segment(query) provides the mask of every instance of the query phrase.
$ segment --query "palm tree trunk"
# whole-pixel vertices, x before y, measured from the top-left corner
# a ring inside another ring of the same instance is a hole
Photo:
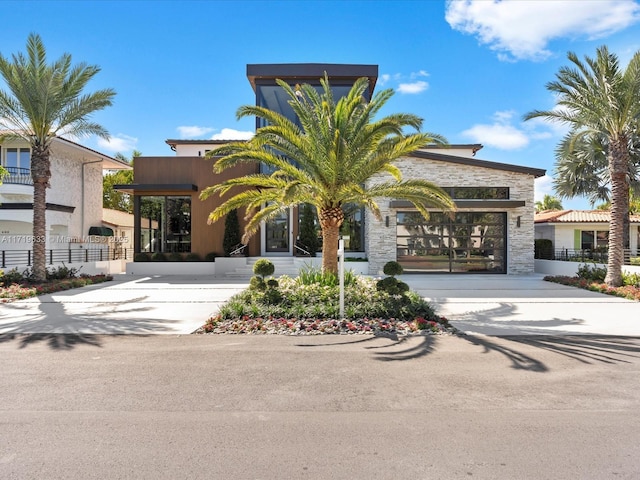
[[[341,206],[328,208],[321,208],[319,212],[319,221],[322,231],[323,242],[322,251],[322,271],[338,274],[338,262],[337,253],[339,244],[340,228],[344,220],[344,213]]]
[[[46,281],[46,189],[49,185],[49,180],[51,176],[50,167],[49,151],[46,147],[38,146],[33,146],[32,151],[31,171],[34,184],[33,211],[33,276],[35,281],[40,282]]]
[[[624,230],[625,216],[628,216],[629,192],[629,186],[627,178],[629,159],[627,148],[627,142],[624,137],[611,142],[608,161],[611,180],[611,215],[609,231],[608,262],[605,283],[612,287],[622,286],[622,266],[624,262]]]

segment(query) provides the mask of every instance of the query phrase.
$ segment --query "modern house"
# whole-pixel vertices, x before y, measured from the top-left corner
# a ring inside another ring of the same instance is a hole
[[[548,211],[536,213],[534,219],[535,227],[535,239],[550,239],[555,250],[591,251],[608,248],[610,212],[603,210],[584,211],[580,210],[562,210],[560,211]],[[629,246],[632,256],[638,256],[640,252],[640,215],[630,215]]]
[[[545,174],[545,170],[478,159],[476,155],[483,145],[471,144],[419,149],[396,163],[405,177],[427,179],[448,190],[458,206],[453,217],[435,210],[427,221],[408,203],[392,199],[380,199],[381,222],[363,209],[348,208],[342,231],[347,257],[367,257],[369,274],[378,274],[386,262],[397,259],[408,272],[488,272],[508,274],[531,273],[534,269],[533,229],[534,199],[534,179]],[[134,195],[134,247],[136,252],[194,252],[202,256],[211,252],[222,253],[224,222],[207,225],[207,217],[223,200],[215,196],[201,202],[199,195],[203,189],[232,177],[259,172],[265,166],[244,164],[215,175],[212,170],[213,160],[203,158],[207,152],[216,148],[223,141],[170,139],[166,141],[174,152],[174,156],[136,158],[134,164],[134,184],[118,187]],[[247,65],[247,76],[254,91],[257,104],[277,111],[296,121],[286,95],[274,80],[281,79],[291,84],[308,83],[320,87],[319,80],[327,72],[336,97],[346,94],[358,77],[369,78],[368,98],[373,94],[378,74],[377,65],[295,64]],[[279,218],[265,224],[247,246],[245,254],[251,257],[295,257],[301,252],[296,247],[300,221],[298,209],[294,208]],[[377,182],[386,180],[381,176],[370,181]]]
[[[91,229],[102,226],[102,182],[104,170],[127,169],[132,168],[126,163],[66,139],[59,137],[52,140],[51,151],[51,178],[46,200],[47,249],[90,248],[92,243],[90,239]],[[0,146],[0,158],[3,166],[10,174],[3,179],[0,189],[0,250],[27,251],[32,248],[30,238],[33,234],[33,184],[30,171],[31,161],[31,153],[29,145],[25,141],[5,140]]]

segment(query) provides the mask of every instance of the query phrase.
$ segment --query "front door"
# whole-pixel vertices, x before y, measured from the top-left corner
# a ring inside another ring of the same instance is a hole
[[[289,232],[290,214],[288,211],[282,213],[277,217],[266,223],[265,228],[265,251],[268,253],[282,253],[290,251],[289,238],[290,236]]]

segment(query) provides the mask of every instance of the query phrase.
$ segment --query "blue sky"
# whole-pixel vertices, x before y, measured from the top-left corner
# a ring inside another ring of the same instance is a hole
[[[409,112],[425,118],[423,130],[443,134],[450,143],[480,143],[484,145],[477,158],[547,169],[548,176],[537,181],[536,196],[551,192],[555,147],[564,132],[563,128],[538,121],[522,122],[522,115],[534,109],[551,109],[555,102],[544,86],[567,61],[567,51],[594,57],[597,47],[606,44],[625,64],[640,47],[640,2],[629,0],[548,0],[364,1],[324,1],[318,0],[254,1],[2,1],[5,17],[0,34],[0,53],[6,57],[24,50],[29,32],[41,34],[51,60],[68,51],[75,61],[99,65],[102,70],[90,84],[89,89],[112,87],[118,92],[113,106],[93,116],[113,135],[109,142],[95,138],[79,139],[82,144],[110,155],[120,152],[128,156],[134,148],[149,156],[173,154],[164,141],[170,138],[232,138],[254,129],[251,119],[235,120],[237,107],[256,101],[246,77],[246,63],[355,63],[380,65],[377,89],[392,88],[396,91],[382,113]],[[589,208],[584,199],[562,201],[566,208]]]

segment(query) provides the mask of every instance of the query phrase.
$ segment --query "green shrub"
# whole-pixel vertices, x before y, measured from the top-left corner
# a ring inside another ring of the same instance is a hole
[[[628,286],[632,286],[640,288],[640,274],[636,273],[628,273],[624,271],[622,273],[623,285]]]
[[[272,279],[267,280],[266,284],[268,288],[273,288],[277,289],[279,285],[279,283],[276,279],[270,278]]]
[[[264,277],[272,275],[275,271],[275,266],[270,260],[266,259],[260,259],[255,262],[253,269],[253,274],[261,276],[264,280]]]
[[[595,265],[584,264],[580,265],[577,271],[577,276],[580,278],[592,281],[603,282],[606,276],[607,272],[607,267],[599,267]]]
[[[255,276],[251,277],[249,285],[250,290],[264,291],[266,288],[266,284],[264,280],[261,276]]]
[[[364,257],[345,257],[344,260],[346,262],[368,262],[368,258]]]
[[[156,252],[151,255],[151,261],[158,262],[165,262],[167,261],[167,257],[165,253],[161,252]]]
[[[240,226],[236,210],[233,210],[226,215],[224,227],[223,248],[225,256],[229,256],[236,246],[241,243]]]
[[[180,253],[176,252],[172,252],[167,256],[168,261],[175,262],[179,262],[183,261],[183,257]]]
[[[137,262],[146,262],[151,261],[151,257],[149,253],[143,252],[139,253],[136,253],[134,257],[134,261]]]
[[[199,254],[193,252],[186,254],[185,260],[189,262],[200,262],[201,260],[201,258]]]
[[[210,252],[205,255],[205,261],[208,262],[215,262],[216,257],[220,256],[218,253],[214,252]]]
[[[69,279],[77,277],[80,269],[74,268],[68,268],[63,262],[62,266],[59,266],[56,268],[47,269],[46,274],[47,280]]]
[[[311,285],[316,284],[327,287],[334,287],[339,285],[339,277],[331,272],[324,272],[320,269],[315,267],[305,267],[300,270],[297,279],[298,282],[303,285]],[[345,286],[355,284],[358,276],[350,270],[345,270],[344,277],[344,282]]]
[[[24,282],[24,273],[19,272],[17,268],[13,268],[13,269],[9,271],[4,273],[0,278],[0,284],[5,287],[7,287],[13,284],[20,284]]]
[[[549,239],[534,239],[534,258],[539,259],[553,259],[553,242]]]
[[[318,233],[316,215],[314,210],[309,204],[305,204],[301,207],[300,224],[300,229],[299,238],[301,243],[308,248],[311,257],[315,257],[317,251],[320,246],[320,241],[318,237]]]
[[[384,274],[390,276],[394,277],[397,275],[401,275],[403,272],[403,268],[398,262],[394,261],[389,261],[384,265],[383,270]]]

